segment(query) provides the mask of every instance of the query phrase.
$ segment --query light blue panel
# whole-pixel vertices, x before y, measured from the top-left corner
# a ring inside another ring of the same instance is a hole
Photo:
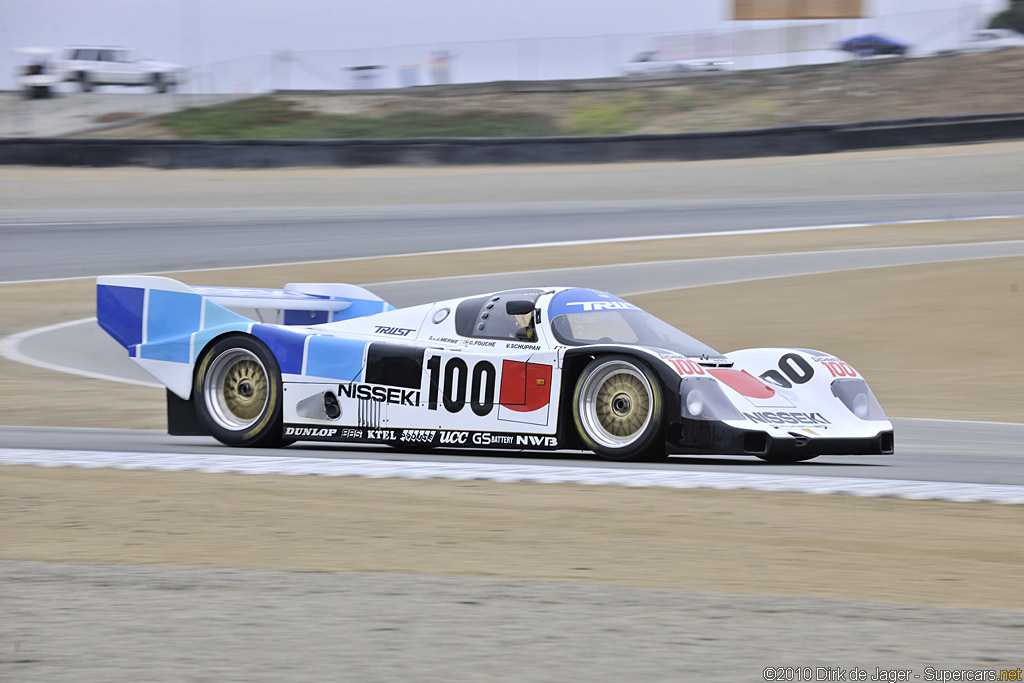
[[[377,300],[353,299],[349,299],[352,303],[349,307],[333,313],[332,321],[349,320],[379,313],[394,309],[390,305],[383,301]]]
[[[206,327],[202,330],[195,333],[192,357],[190,361],[195,362],[202,351],[210,342],[214,338],[226,333],[233,332],[246,332],[251,321],[249,321],[239,316],[245,322],[238,322],[220,325],[216,327]]]
[[[205,313],[203,321],[203,328],[205,329],[240,323],[249,323],[249,319],[209,300],[205,300]]]
[[[366,342],[325,336],[314,336],[309,339],[306,355],[306,375],[352,381],[362,381],[363,355]]]
[[[185,363],[190,363],[190,337],[186,337],[172,340],[165,340],[138,345],[137,350],[140,358]]]
[[[201,308],[203,299],[199,294],[150,289],[147,316],[147,343],[184,337],[186,341],[191,333],[200,329]]]

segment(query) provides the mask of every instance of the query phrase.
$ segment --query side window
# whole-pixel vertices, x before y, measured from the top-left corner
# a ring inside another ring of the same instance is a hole
[[[113,57],[114,53],[109,50],[99,50],[98,61],[109,62],[114,61]]]
[[[92,49],[78,49],[77,59],[85,61],[95,61],[97,58],[97,51]]]
[[[543,291],[538,289],[512,290],[464,301],[456,310],[456,330],[459,335],[477,338],[514,340],[519,329],[532,327],[533,314],[509,315],[505,308],[507,301],[526,300],[535,302]]]

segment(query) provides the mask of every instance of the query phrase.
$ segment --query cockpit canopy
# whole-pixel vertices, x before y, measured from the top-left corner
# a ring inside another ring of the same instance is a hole
[[[613,343],[655,347],[690,357],[722,357],[717,351],[632,304],[610,294],[588,289],[570,289],[558,293],[553,297],[548,309],[553,334],[560,343],[572,346]]]
[[[545,290],[534,288],[509,290],[486,296],[465,300],[458,305],[455,316],[456,332],[462,336],[489,339],[513,340],[518,339],[531,341],[536,339],[531,323],[533,316],[533,312],[516,315],[506,313],[506,304],[511,301],[525,300],[535,302]],[[524,336],[523,328],[529,331],[529,337]]]

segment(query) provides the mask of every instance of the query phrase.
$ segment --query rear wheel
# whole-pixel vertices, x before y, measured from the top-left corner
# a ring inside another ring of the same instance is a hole
[[[161,93],[167,93],[169,86],[167,82],[160,73],[158,73],[153,75],[152,80],[152,84],[156,92]]]
[[[643,364],[628,356],[600,356],[588,364],[578,379],[573,398],[573,414],[577,430],[585,445],[603,458],[614,460],[635,460],[665,457],[662,435],[662,401],[660,383]]]
[[[80,88],[84,92],[90,92],[94,89],[94,85],[88,73],[86,72],[80,72],[78,75],[78,80]]]
[[[193,392],[198,416],[213,436],[223,443],[236,446],[273,447],[287,443],[282,436],[282,385],[278,363],[264,344],[255,338],[235,335],[221,339],[205,352],[196,369]]]

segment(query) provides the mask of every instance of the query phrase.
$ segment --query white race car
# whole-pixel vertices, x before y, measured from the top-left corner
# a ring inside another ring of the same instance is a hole
[[[724,355],[624,300],[596,289],[531,287],[396,309],[365,289],[347,284],[289,284],[283,289],[191,287],[166,277],[112,276],[97,280],[98,324],[127,349],[130,357],[167,387],[169,433],[181,435],[211,435],[227,445],[276,446],[300,440],[387,444],[412,448],[586,449],[612,460],[648,459],[679,453],[746,455],[790,463],[825,454],[892,454],[893,428],[859,372],[841,359],[819,351],[796,348],[749,349]]]

